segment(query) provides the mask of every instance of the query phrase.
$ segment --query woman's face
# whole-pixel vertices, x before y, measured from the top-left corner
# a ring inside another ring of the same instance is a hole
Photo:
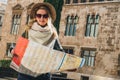
[[[37,22],[40,26],[45,27],[45,26],[47,23],[48,19],[48,15],[47,11],[43,9],[39,9],[36,13],[36,18]]]

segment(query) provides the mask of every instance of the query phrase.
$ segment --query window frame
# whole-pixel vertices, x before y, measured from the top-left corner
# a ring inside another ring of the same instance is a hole
[[[71,2],[71,0],[65,0],[65,4],[70,4]]]
[[[81,52],[81,57],[84,58],[85,58],[85,65],[87,66],[94,67],[95,65],[96,52],[96,49],[88,48],[83,48]],[[86,54],[85,51],[88,51],[88,55],[84,55]],[[91,52],[95,53],[94,54],[94,57],[93,54]]]
[[[66,53],[74,55],[74,48],[75,47],[63,47],[63,49],[65,52]],[[71,53],[69,52],[70,50],[71,48],[73,51],[72,50],[73,53]],[[69,50],[67,53],[65,49],[68,49]]]
[[[98,13],[97,15],[91,14],[93,15],[88,14],[87,17],[86,21],[86,25],[85,36],[88,37],[97,37],[98,33],[98,29],[99,25],[98,27],[99,23],[99,17],[100,17]]]
[[[7,58],[8,57],[12,57],[10,50],[10,49],[15,47],[16,43],[7,43],[6,46],[7,44],[6,53]]]
[[[78,0],[73,0],[73,3],[78,3]]]
[[[81,75],[81,80],[89,80],[89,76],[85,76]]]
[[[67,36],[76,36],[76,29],[79,19],[78,15],[77,14],[75,15],[71,14],[73,15],[68,15],[66,18],[66,26],[64,35]]]
[[[21,14],[15,14],[12,16],[12,20],[11,33],[10,31],[11,34],[16,35],[18,34],[21,22]]]

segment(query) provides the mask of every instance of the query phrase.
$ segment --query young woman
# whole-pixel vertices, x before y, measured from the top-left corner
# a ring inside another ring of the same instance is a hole
[[[53,25],[54,20],[55,22],[56,17],[56,13],[54,8],[51,4],[47,3],[38,3],[34,5],[31,11],[31,12],[30,16],[32,21],[28,24],[26,29],[22,36],[25,38],[29,39],[30,40],[39,43],[37,44],[41,44],[57,50],[62,50],[62,48],[59,44],[58,35],[56,30],[54,26]],[[46,74],[42,74],[36,77],[33,77],[25,74],[19,73],[18,76],[18,80],[49,80],[49,73]]]

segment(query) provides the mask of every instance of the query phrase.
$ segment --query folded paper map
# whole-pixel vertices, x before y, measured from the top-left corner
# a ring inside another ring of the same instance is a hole
[[[43,73],[53,72],[57,72],[67,70],[75,69],[81,67],[79,66],[83,66],[84,62],[84,59],[77,56],[68,54],[64,52],[58,51],[45,46],[34,42],[32,41],[28,41],[28,43],[24,53],[23,54],[22,59],[21,57],[21,61],[19,61],[20,63],[17,68],[14,68],[15,66],[14,67],[12,66],[11,67],[15,69],[21,73],[27,74],[33,76],[37,76]],[[11,63],[11,65],[13,65],[15,64],[13,60]],[[17,55],[19,55],[18,52]]]

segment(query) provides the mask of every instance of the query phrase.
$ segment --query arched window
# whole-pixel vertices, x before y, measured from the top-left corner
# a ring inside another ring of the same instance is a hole
[[[76,34],[76,27],[78,23],[79,18],[76,14],[75,17],[72,13],[71,17],[69,14],[66,19],[66,23],[65,36],[75,36]]]
[[[11,32],[10,33],[14,35],[17,35],[19,31],[20,24],[21,20],[21,16],[23,8],[22,8],[20,4],[17,4],[17,5],[13,7],[12,16],[12,21]]]
[[[98,33],[98,29],[99,19],[99,15],[97,14],[98,15],[92,14],[93,15],[88,14],[87,16],[87,20],[86,29],[85,36],[87,36],[96,37]]]
[[[31,4],[27,6],[27,15],[26,20],[26,24],[28,24],[30,20],[30,16],[31,8],[33,7],[34,3],[31,3]]]

